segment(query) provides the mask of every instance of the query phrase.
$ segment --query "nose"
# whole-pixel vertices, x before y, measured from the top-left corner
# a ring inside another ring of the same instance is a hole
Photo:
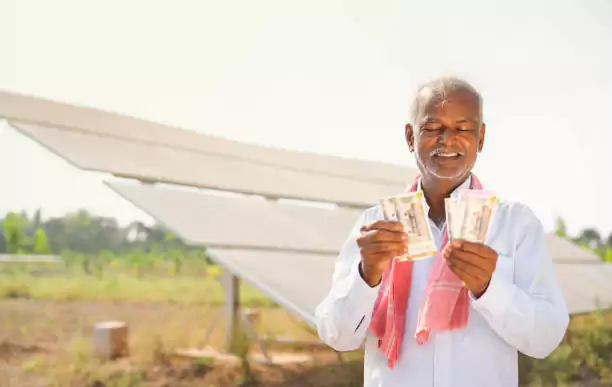
[[[446,146],[453,145],[456,140],[456,131],[455,131],[450,128],[442,128],[444,129],[440,130],[439,135],[437,139],[438,144]]]

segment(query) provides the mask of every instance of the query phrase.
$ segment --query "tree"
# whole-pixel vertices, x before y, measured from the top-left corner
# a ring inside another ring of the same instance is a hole
[[[612,231],[607,238],[606,243],[609,248],[612,248]]]
[[[45,232],[42,228],[38,228],[34,233],[33,242],[33,254],[50,254],[51,252],[48,244],[47,237]]]
[[[34,214],[32,221],[32,229],[34,230],[38,230],[42,225],[42,220],[41,209],[37,209],[35,213]]]
[[[565,221],[561,217],[557,217],[556,222],[556,235],[560,237],[565,238],[567,235],[567,230]]]
[[[34,252],[38,254],[49,253],[62,254],[67,251],[75,252],[87,257],[100,255],[105,250],[116,255],[125,255],[138,250],[146,254],[152,253],[162,255],[171,250],[176,250],[182,254],[172,253],[178,256],[186,257],[193,249],[180,238],[161,225],[148,226],[140,222],[132,222],[129,226],[121,227],[115,218],[95,216],[84,209],[58,217],[44,220],[39,209],[29,219],[27,213],[16,212],[6,214],[4,221],[0,216],[0,252],[14,254]],[[180,262],[175,261],[175,269],[180,271]],[[203,250],[200,255],[206,260],[206,255]]]
[[[606,250],[605,254],[604,259],[605,262],[609,262],[612,263],[612,247],[608,247]]]
[[[3,231],[6,249],[7,253],[12,254],[18,254],[24,252],[30,248],[30,240],[26,233],[27,223],[23,216],[13,212],[9,212],[6,216],[3,222]]]
[[[119,252],[126,242],[125,231],[119,226],[114,218],[100,217],[93,216],[85,210],[81,210],[76,212],[68,214],[61,218],[54,218],[45,223],[44,227],[51,243],[52,250],[56,252],[64,250],[71,250],[91,254],[96,254],[106,249],[115,252]]]
[[[0,227],[0,253],[7,253],[6,246],[6,241],[4,231],[4,226]],[[4,225],[4,219],[0,218],[0,224]]]
[[[600,235],[598,231],[592,228],[586,228],[579,234],[578,240],[588,246],[592,249],[600,249],[602,245],[602,240]]]
[[[173,274],[176,275],[180,274],[182,266],[184,259],[183,253],[180,250],[176,249],[170,249],[165,255],[165,259],[173,263]]]

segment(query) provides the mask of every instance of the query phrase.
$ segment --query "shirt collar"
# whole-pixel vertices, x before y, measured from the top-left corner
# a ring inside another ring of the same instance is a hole
[[[471,184],[472,175],[471,174],[451,193],[450,197],[456,197],[460,194],[459,193],[465,190],[469,189],[469,188]],[[429,212],[429,206],[426,200],[424,198],[423,202],[425,213],[426,214],[430,213]],[[422,177],[419,177],[417,185],[417,191],[422,191],[422,188],[421,183]]]

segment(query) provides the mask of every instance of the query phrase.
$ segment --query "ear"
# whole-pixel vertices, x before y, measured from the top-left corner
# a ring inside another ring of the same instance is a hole
[[[405,138],[411,153],[414,152],[414,133],[413,128],[410,124],[406,124],[405,129]]]
[[[485,139],[486,127],[485,123],[482,123],[481,126],[479,133],[478,151],[479,153],[482,152],[482,151],[484,144]]]

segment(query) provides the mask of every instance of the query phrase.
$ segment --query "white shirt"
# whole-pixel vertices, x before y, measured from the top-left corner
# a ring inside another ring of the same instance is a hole
[[[519,203],[501,202],[490,229],[486,243],[498,253],[498,261],[488,289],[479,299],[470,298],[469,322],[465,329],[447,332],[433,332],[427,344],[418,345],[414,338],[418,312],[429,270],[435,257],[414,262],[411,287],[406,314],[405,331],[397,364],[391,370],[387,365],[387,360],[377,347],[378,340],[368,328],[379,286],[371,288],[363,281],[358,271],[360,255],[356,241],[362,225],[383,218],[378,205],[364,211],[341,250],[336,262],[331,289],[316,311],[316,320],[319,337],[327,344],[338,351],[358,350],[365,340],[364,387],[518,387],[518,369],[517,350],[531,357],[545,358],[558,346],[567,329],[569,317],[551,258],[545,247],[545,236],[541,223],[529,208]],[[436,245],[441,249],[442,230],[429,220]],[[456,196],[461,189],[469,188],[469,178],[451,195]],[[429,209],[425,202],[426,214]]]

